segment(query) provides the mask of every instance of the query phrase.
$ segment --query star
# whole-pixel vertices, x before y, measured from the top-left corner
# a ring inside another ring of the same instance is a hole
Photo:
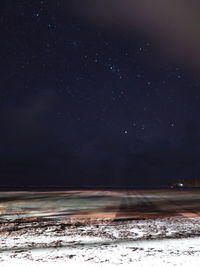
[[[39,17],[41,15],[38,13],[33,13],[34,18],[35,17]]]

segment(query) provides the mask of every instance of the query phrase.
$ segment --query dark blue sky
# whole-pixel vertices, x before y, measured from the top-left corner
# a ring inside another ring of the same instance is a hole
[[[200,138],[198,129],[200,110],[200,86],[198,58],[194,56],[195,52],[187,42],[187,27],[179,39],[183,42],[181,47],[175,46],[173,34],[171,41],[165,42],[160,34],[148,29],[147,24],[139,28],[137,19],[134,26],[119,16],[110,16],[115,12],[111,2],[109,7],[110,13],[105,15],[105,3],[101,4],[97,0],[92,10],[98,13],[99,17],[92,16],[89,8],[78,1],[66,1],[6,0],[1,2],[0,26],[1,30],[0,55],[0,113],[1,130],[0,135],[0,169],[1,185],[130,185],[164,185],[181,178],[200,178]],[[174,29],[178,30],[179,21],[175,21]],[[119,0],[115,8],[123,3]],[[198,34],[198,29],[194,28],[194,32]],[[163,27],[163,32],[169,33]],[[159,18],[160,23],[165,19]],[[191,55],[186,53],[191,50]]]

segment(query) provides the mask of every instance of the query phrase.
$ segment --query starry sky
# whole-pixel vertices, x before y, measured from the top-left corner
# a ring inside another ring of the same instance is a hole
[[[1,0],[0,19],[0,81],[0,185],[28,185],[103,186],[165,186],[178,179],[187,178],[200,178],[200,143],[199,126],[200,104],[200,64],[199,53],[200,31],[197,25],[200,6],[196,1],[187,2],[176,0],[167,10],[167,1],[163,1],[163,5],[154,0],[150,9],[147,1],[127,0],[106,1],[52,0]],[[185,19],[181,19],[183,14]]]

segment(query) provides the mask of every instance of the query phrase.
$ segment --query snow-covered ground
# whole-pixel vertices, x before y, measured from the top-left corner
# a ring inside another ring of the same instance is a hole
[[[171,218],[147,220],[114,221],[114,222],[98,220],[91,222],[87,222],[74,220],[58,221],[46,220],[46,221],[16,222],[5,221],[0,224],[0,267],[29,266],[39,266],[43,267],[50,266],[83,266],[115,266],[119,265],[124,266],[196,266],[200,266],[200,218],[181,218]]]

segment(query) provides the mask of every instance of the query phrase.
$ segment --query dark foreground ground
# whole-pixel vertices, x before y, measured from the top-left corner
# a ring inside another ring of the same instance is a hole
[[[129,266],[134,263],[138,266],[190,266],[200,266],[200,190],[123,190],[107,191],[83,190],[85,191],[41,192],[6,192],[0,193],[0,266],[36,266],[69,266],[95,266],[107,266],[116,265]]]

